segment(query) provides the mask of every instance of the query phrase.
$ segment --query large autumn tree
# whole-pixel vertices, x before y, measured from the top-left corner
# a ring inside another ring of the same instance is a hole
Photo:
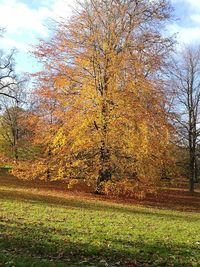
[[[73,178],[93,179],[96,183],[96,191],[101,192],[103,182],[135,181],[143,183],[160,176],[169,134],[167,114],[165,108],[167,104],[162,80],[161,69],[172,46],[172,39],[163,36],[163,26],[170,18],[171,8],[167,0],[157,0],[153,1],[143,0],[139,1],[135,0],[88,0],[86,1],[79,1],[72,17],[67,21],[63,20],[55,25],[52,37],[49,41],[42,41],[35,52],[36,56],[43,65],[43,71],[37,74],[37,93],[40,97],[45,95],[46,103],[52,103],[53,99],[57,103],[54,109],[51,124],[51,133],[42,155],[44,158],[45,153],[51,157],[51,171],[53,176]],[[45,124],[50,120],[46,110],[40,113],[39,119]]]

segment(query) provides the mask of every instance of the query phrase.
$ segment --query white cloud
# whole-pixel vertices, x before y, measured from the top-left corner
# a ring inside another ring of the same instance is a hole
[[[185,2],[187,2],[190,6],[196,10],[198,10],[196,9],[200,10],[200,5],[199,0],[185,0]],[[182,2],[179,0],[180,4]]]
[[[25,55],[31,48],[31,44],[36,44],[39,37],[45,38],[48,37],[48,30],[45,25],[50,17],[57,20],[61,17],[68,18],[71,14],[71,8],[76,0],[4,0],[0,0],[0,8],[1,12],[0,19],[0,27],[4,26],[6,29],[6,33],[3,38],[0,39],[0,48],[9,49],[16,47],[19,51],[18,61],[19,59],[20,71],[23,67],[23,63],[20,62],[20,53],[23,54],[21,61],[25,62]],[[178,7],[184,4],[186,5],[189,21],[190,19],[191,25],[185,26],[185,21],[179,21],[175,22],[168,27],[169,34],[177,33],[177,38],[179,42],[189,44],[189,43],[200,42],[200,0],[172,0],[172,4],[174,4]],[[28,65],[28,59],[27,61],[27,67]]]
[[[1,9],[0,23],[1,27],[6,27],[6,33],[4,39],[1,40],[1,44],[5,48],[9,48],[12,46],[14,46],[20,50],[27,50],[30,43],[32,42],[34,43],[38,37],[48,37],[48,30],[45,24],[48,18],[59,19],[59,17],[69,17],[71,13],[70,3],[73,1],[59,0],[53,0],[35,1],[36,4],[38,4],[38,8],[32,8],[28,5],[17,0],[0,0],[0,11]]]
[[[195,8],[200,9],[199,0],[172,0],[172,3],[184,4],[182,3],[184,2],[190,6],[191,7],[197,9]]]
[[[195,14],[192,14],[190,17],[193,22],[198,24],[199,26],[200,24],[200,12]]]
[[[73,0],[69,1],[71,0],[54,0],[51,9],[52,12],[51,17],[54,17],[55,19],[60,17],[67,18],[71,15],[71,12],[74,2]]]
[[[176,8],[176,13],[178,17],[178,21],[172,24],[168,27],[170,33],[177,33],[177,39],[180,44],[200,44],[200,0],[172,0],[172,4],[174,4]]]
[[[4,37],[6,38],[2,38],[0,44],[2,45],[0,46],[7,49],[5,50],[11,50],[9,49],[15,48],[20,51],[23,51],[28,52],[29,48],[28,48],[29,46],[27,42],[27,44],[21,41],[18,41],[14,39],[9,37]]]
[[[71,6],[74,0],[31,0],[33,1],[25,0],[0,0],[0,8],[1,12],[0,19],[0,27],[5,27],[6,31],[3,38],[0,38],[0,48],[2,48],[9,51],[10,49],[15,48],[19,51],[17,57],[17,67],[20,72],[21,70],[28,71],[32,71],[33,67],[31,62],[37,63],[30,57],[28,52],[32,49],[32,45],[37,43],[38,38],[44,38],[48,37],[48,30],[46,24],[49,18],[57,20],[62,17],[67,18],[71,15]]]
[[[24,30],[26,31],[31,30],[43,35],[46,33],[46,30],[42,23],[43,19],[49,15],[49,11],[48,9],[43,7],[37,10],[29,8],[26,4],[15,1],[17,0],[13,0],[5,1],[4,0],[0,2],[1,13],[0,20],[0,25],[5,26],[7,31],[7,32],[16,34],[18,31],[22,31]]]
[[[170,34],[176,34],[177,39],[180,44],[184,44],[199,43],[200,45],[200,27],[196,26],[197,27],[184,27],[180,26],[177,24],[173,24],[168,27],[168,29]]]

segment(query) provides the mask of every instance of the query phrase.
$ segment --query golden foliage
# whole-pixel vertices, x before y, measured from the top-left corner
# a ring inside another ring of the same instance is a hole
[[[169,16],[167,3],[143,1],[136,5],[136,1],[111,1],[90,1],[82,6],[78,13],[73,16],[69,22],[64,21],[56,27],[54,36],[48,41],[42,41],[34,54],[42,62],[44,67],[43,71],[37,74],[38,86],[36,91],[39,101],[37,129],[36,140],[42,147],[41,164],[33,164],[39,169],[48,169],[48,174],[51,178],[96,180],[97,186],[97,191],[101,191],[103,182],[105,192],[120,194],[117,190],[129,193],[139,191],[138,181],[145,184],[160,177],[163,158],[167,147],[170,129],[168,122],[168,116],[165,110],[166,101],[162,86],[162,79],[157,74],[171,46],[171,40],[163,37],[160,30],[160,26]],[[149,11],[148,20],[144,11],[145,7]]]

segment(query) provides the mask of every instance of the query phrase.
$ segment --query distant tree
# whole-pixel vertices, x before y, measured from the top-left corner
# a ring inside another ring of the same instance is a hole
[[[0,151],[3,152],[6,157],[12,159],[14,158],[16,163],[19,159],[24,157],[25,151],[28,151],[27,142],[30,135],[30,131],[26,122],[29,112],[24,109],[26,105],[26,100],[25,89],[21,87],[22,88],[16,88],[12,93],[13,97],[2,96],[0,99],[1,112],[0,121],[0,143],[1,148]]]
[[[17,76],[15,72],[15,62],[14,58],[16,50],[15,52],[14,48],[10,53],[6,53],[3,49],[0,48],[0,96],[4,96],[12,98],[16,98],[15,97],[16,86],[17,88],[21,82]],[[0,38],[3,37],[3,33],[4,31],[1,27],[0,29]]]
[[[188,154],[189,178],[189,191],[194,194],[194,186],[198,179],[198,147],[200,140],[200,47],[187,47],[182,51],[173,59],[172,64],[171,73],[170,77],[171,77],[172,86],[174,93],[174,111],[176,114],[174,121],[176,127],[177,135],[177,144],[183,148],[187,149]]]
[[[26,127],[25,121],[26,111],[21,108],[17,106],[13,107],[7,107],[5,111],[1,117],[0,118],[0,130],[1,150],[7,158],[14,159],[16,163],[19,159],[24,157],[25,151],[27,151],[28,147],[27,146],[27,142],[29,133]]]
[[[14,157],[16,161],[19,159],[19,151],[22,146],[22,140],[24,136],[25,125],[22,126],[22,117],[24,117],[25,111],[22,107],[25,102],[25,94],[24,85],[25,79],[20,78],[15,71],[15,55],[16,51],[13,49],[10,53],[6,53],[3,49],[0,48],[0,108],[1,112],[0,121],[0,139],[1,145],[0,152],[4,151],[4,155],[12,158]],[[0,38],[3,38],[4,33],[4,29],[0,27]]]

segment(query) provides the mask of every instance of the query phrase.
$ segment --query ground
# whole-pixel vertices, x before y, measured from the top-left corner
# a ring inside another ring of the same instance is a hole
[[[191,197],[185,192],[164,190],[156,198],[150,197],[144,201],[128,200],[115,200],[97,196],[87,193],[72,192],[65,190],[64,185],[56,186],[47,186],[40,183],[27,183],[18,181],[14,178],[1,176],[0,181],[0,266],[28,266],[110,266],[125,266],[129,267],[146,266],[200,266],[200,195]]]

